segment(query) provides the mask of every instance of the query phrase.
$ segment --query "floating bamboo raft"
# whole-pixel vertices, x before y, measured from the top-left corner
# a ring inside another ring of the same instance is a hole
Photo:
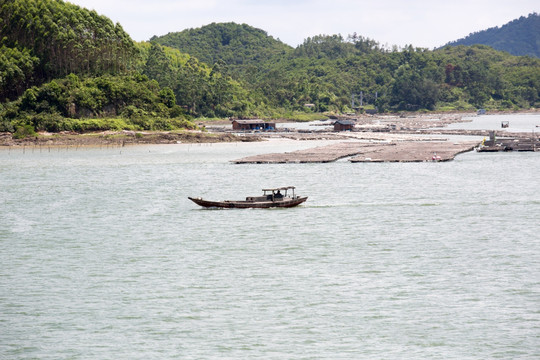
[[[340,159],[350,157],[350,162],[412,162],[437,161],[448,161],[453,159],[458,154],[472,150],[480,143],[476,142],[470,142],[454,143],[447,141],[406,141],[387,143],[375,143],[357,142],[351,141],[291,152],[265,154],[252,156],[234,160],[233,163],[240,164],[252,164],[257,163],[261,164],[282,163],[323,163],[336,161]]]

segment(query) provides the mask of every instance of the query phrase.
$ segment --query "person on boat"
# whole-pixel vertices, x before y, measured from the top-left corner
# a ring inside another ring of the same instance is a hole
[[[280,191],[279,189],[275,196],[275,198],[283,198],[283,196]]]

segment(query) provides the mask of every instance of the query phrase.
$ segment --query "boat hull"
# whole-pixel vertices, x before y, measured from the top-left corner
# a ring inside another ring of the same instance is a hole
[[[307,200],[307,197],[286,198],[282,200],[268,201],[213,201],[205,200],[201,198],[197,198],[187,197],[192,201],[198,205],[209,208],[283,208],[294,207],[299,205]]]

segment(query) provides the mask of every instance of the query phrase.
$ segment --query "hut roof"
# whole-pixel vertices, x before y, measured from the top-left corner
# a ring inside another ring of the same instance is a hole
[[[351,120],[338,120],[334,122],[334,124],[349,125],[355,125],[355,122]]]
[[[251,120],[235,120],[232,122],[236,122],[240,124],[262,124],[266,122],[263,120],[258,119],[253,119]]]

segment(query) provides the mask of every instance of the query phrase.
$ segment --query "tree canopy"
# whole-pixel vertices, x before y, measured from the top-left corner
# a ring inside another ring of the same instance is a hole
[[[245,24],[225,23],[214,23],[200,28],[170,33],[163,36],[154,36],[149,40],[159,44],[178,49],[195,57],[208,64],[213,64],[221,60],[230,65],[240,66],[255,65],[265,60],[291,51],[291,47],[270,36],[264,31]]]
[[[15,72],[22,72],[27,85],[39,84],[51,79],[65,76],[72,73],[94,76],[123,73],[127,71],[137,51],[132,40],[119,24],[113,24],[111,20],[92,11],[58,0],[39,1],[35,0],[3,0],[0,9],[0,45],[12,49],[11,52],[3,51],[4,56],[20,58],[22,54],[33,59],[25,61],[22,67],[15,63],[18,68]],[[15,93],[20,95],[20,90]]]
[[[482,45],[439,49],[434,51],[410,46],[389,49],[370,39],[354,33],[345,38],[341,35],[319,35],[308,38],[295,49],[276,44],[276,40],[267,36],[272,51],[266,50],[267,56],[257,57],[265,33],[248,28],[251,32],[245,33],[246,25],[228,24],[213,24],[197,29],[191,29],[178,33],[171,33],[154,40],[209,62],[221,61],[229,74],[260,98],[264,98],[273,107],[300,110],[305,110],[304,103],[315,104],[314,111],[350,111],[352,106],[352,97],[361,93],[365,104],[376,107],[380,110],[459,109],[470,109],[476,107],[515,108],[526,108],[537,105],[540,98],[538,83],[540,75],[540,63],[537,59],[515,57]],[[227,38],[227,45],[223,45],[223,33],[234,34],[241,39]],[[243,44],[241,50],[231,47],[230,43]]]

